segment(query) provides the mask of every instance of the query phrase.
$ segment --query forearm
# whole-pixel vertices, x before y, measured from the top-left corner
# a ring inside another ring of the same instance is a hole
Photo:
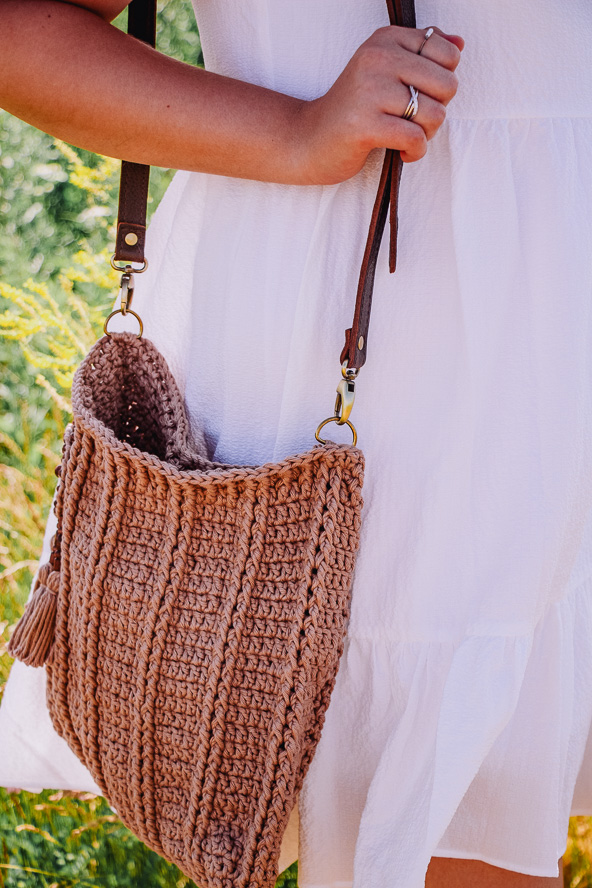
[[[9,112],[47,132],[73,144],[106,155],[148,164],[274,182],[306,185],[306,166],[302,157],[305,124],[301,113],[305,103],[274,91],[198,69],[172,59],[131,38],[86,9],[50,0],[0,0],[0,105]]]

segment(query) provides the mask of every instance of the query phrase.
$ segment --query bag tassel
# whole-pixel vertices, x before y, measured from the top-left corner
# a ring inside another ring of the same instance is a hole
[[[54,636],[60,575],[58,571],[54,570],[49,562],[40,567],[33,594],[27,604],[24,614],[18,622],[8,645],[8,654],[29,666],[39,667],[44,665],[49,656],[53,642]]]

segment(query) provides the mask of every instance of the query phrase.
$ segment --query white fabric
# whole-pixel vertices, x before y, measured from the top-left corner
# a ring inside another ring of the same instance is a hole
[[[383,248],[377,272],[368,362],[360,376],[354,417],[367,462],[363,532],[348,640],[323,735],[300,798],[300,883],[303,888],[421,888],[430,855],[474,858],[532,875],[554,876],[565,846],[569,812],[592,814],[592,71],[590,60],[592,5],[588,0],[495,0],[417,0],[419,26],[436,25],[466,37],[457,96],[425,159],[403,170],[399,269],[390,277]],[[148,238],[149,271],[138,283],[135,305],[144,318],[146,335],[164,352],[185,394],[192,421],[204,426],[216,460],[270,461],[309,447],[316,424],[332,411],[344,327],[349,326],[362,251],[382,156],[376,151],[360,175],[337,186],[301,188],[179,172],[157,211]],[[383,0],[196,0],[207,67],[309,99],[328,89],[358,45],[387,19]],[[0,783],[93,788],[91,780],[51,729],[40,701],[44,671],[16,666],[0,714]]]

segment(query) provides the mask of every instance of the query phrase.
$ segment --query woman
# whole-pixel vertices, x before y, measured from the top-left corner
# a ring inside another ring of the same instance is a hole
[[[389,27],[383,0],[195,0],[207,72],[182,65],[130,40],[107,24],[126,4],[121,0],[5,0],[0,7],[0,94],[4,108],[54,135],[103,154],[181,169],[155,215],[146,247],[151,264],[134,297],[149,336],[164,353],[218,461],[264,462],[306,449],[317,422],[329,412],[384,147],[399,149],[406,164],[401,187],[398,271],[390,278],[384,246],[377,270],[368,362],[359,380],[355,419],[366,458],[365,513],[347,644],[323,734],[300,798],[300,882],[303,888],[440,888],[484,885],[505,888],[541,888],[562,884],[560,867],[570,813],[592,813],[592,747],[585,751],[591,723],[592,389],[590,384],[592,267],[592,75],[588,60],[592,10],[587,0],[476,4],[468,0],[417,0],[418,30]],[[14,779],[19,766],[26,779],[92,789],[79,764],[42,725],[42,673],[16,665],[0,713],[0,749]],[[35,709],[38,739],[33,753],[21,754],[21,741]],[[412,84],[420,91],[417,115],[404,121]],[[52,759],[52,778],[30,761]],[[428,25],[440,26],[424,44]]]

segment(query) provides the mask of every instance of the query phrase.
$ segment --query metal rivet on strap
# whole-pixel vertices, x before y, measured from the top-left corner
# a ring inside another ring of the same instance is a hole
[[[358,350],[362,350],[364,346],[364,337],[362,336],[360,336],[358,342]]]
[[[135,246],[138,242],[138,235],[133,232],[129,232],[124,239],[126,244],[130,246]]]

